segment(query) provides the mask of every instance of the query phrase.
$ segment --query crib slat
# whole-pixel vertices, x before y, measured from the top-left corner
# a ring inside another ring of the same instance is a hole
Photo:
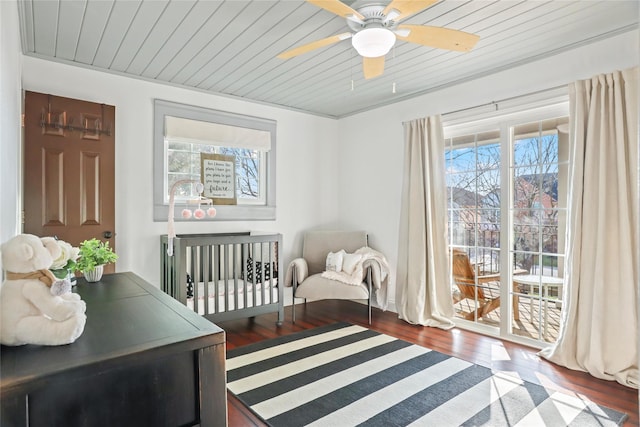
[[[198,313],[204,314],[204,311],[202,311],[200,306],[203,296],[204,295],[200,295],[205,292],[204,287],[200,293],[200,283],[204,283],[203,272],[201,267],[202,247],[200,246],[195,246],[191,248],[194,250],[194,261],[193,272],[194,288],[197,288],[197,294],[195,294],[194,303],[194,310]]]
[[[205,308],[204,310],[205,316],[211,312],[210,304],[211,300],[210,298],[216,295],[217,289],[215,289],[215,263],[213,262],[212,249],[211,245],[204,245],[202,248],[202,260],[205,273],[204,280],[204,303]],[[211,289],[210,283],[214,283],[214,289]]]
[[[231,287],[233,283],[233,250],[228,250],[233,248],[233,244],[226,244],[225,247],[227,251],[227,255],[224,262],[227,273],[225,277],[225,294],[224,292],[226,302],[225,311],[231,311],[231,302],[234,297],[230,296]]]
[[[169,275],[169,264],[174,257],[168,257],[163,254],[163,252],[166,252],[167,245],[161,235],[160,254],[161,274],[161,278],[162,284],[161,289],[166,293],[173,296],[168,288],[170,286]]]
[[[238,301],[238,279],[240,275],[241,269],[237,268],[240,261],[238,258],[240,247],[237,243],[233,243],[232,259],[234,288],[233,297],[233,310],[239,310]]]
[[[188,257],[187,263],[189,272],[193,286],[193,293],[192,297],[193,309],[198,314],[198,304],[200,291],[199,290],[199,277],[197,267],[197,252],[196,254],[197,247],[189,246],[186,249],[187,259]]]
[[[232,243],[228,245],[228,250],[229,256],[226,262],[226,267],[228,271],[228,278],[225,289],[225,311],[232,311],[237,309],[237,305],[232,304],[237,291],[237,270],[235,265],[236,261],[235,244]]]
[[[222,276],[222,268],[220,260],[222,256],[220,253],[220,245],[214,243],[213,248],[213,255],[214,259],[213,264],[215,267],[213,274],[213,288],[214,292],[213,303],[213,313],[220,313],[220,302],[218,296],[220,293],[220,279]]]
[[[260,258],[262,261],[262,283],[260,286],[260,300],[262,304],[267,304],[267,300],[265,300],[264,291],[266,287],[267,281],[267,269],[272,267],[269,263],[270,257],[264,258],[265,245],[267,250],[270,246],[260,242]],[[271,277],[271,275],[268,276]]]
[[[268,251],[268,264],[270,271],[270,277],[268,291],[267,293],[268,297],[268,303],[273,303],[273,291],[272,291],[275,279],[275,273],[273,255],[273,243],[269,242],[265,245],[267,245]]]
[[[177,298],[182,304],[186,304],[186,265],[184,261],[185,247],[181,242],[176,242],[174,239],[174,244],[177,250],[178,251],[174,251],[175,263],[176,267],[175,271],[176,279],[175,278],[176,294]]]
[[[249,249],[249,244],[243,242],[243,257],[242,261],[243,263],[242,268],[245,272],[243,283],[243,307],[247,309],[248,297],[248,289],[249,284],[248,279],[248,271],[247,271],[250,254]]]
[[[198,310],[204,314],[202,315],[206,315],[208,311],[208,294],[209,289],[207,285],[208,281],[207,275],[205,275],[205,250],[206,246],[197,246],[198,255],[196,268],[198,269],[199,273],[199,284],[202,283],[203,285],[201,295],[199,298],[199,305]]]
[[[252,282],[252,307],[256,307],[256,303],[257,297],[256,299],[257,294],[256,290],[257,276],[257,269],[258,271],[256,260],[256,253],[257,253],[256,249],[257,243],[254,243],[253,246],[252,255],[253,253],[252,264],[253,273]]]

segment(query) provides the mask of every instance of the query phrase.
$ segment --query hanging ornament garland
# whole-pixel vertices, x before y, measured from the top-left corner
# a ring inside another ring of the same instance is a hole
[[[168,256],[173,256],[173,240],[176,236],[174,219],[175,197],[175,191],[179,186],[187,184],[193,184],[195,191],[198,195],[196,199],[190,199],[186,201],[187,206],[181,212],[182,219],[203,219],[206,215],[212,218],[216,216],[216,210],[211,199],[201,196],[204,190],[204,186],[199,180],[179,180],[172,185],[170,193],[168,223],[168,245],[167,252]],[[190,209],[187,205],[198,205],[194,210]],[[203,205],[208,208],[203,210]]]

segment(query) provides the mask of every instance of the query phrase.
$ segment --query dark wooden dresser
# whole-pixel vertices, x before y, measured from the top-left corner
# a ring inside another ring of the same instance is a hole
[[[137,426],[227,426],[225,355],[225,335],[223,330],[185,307],[133,273],[118,273],[104,276],[99,283],[87,283],[81,278],[74,289],[87,304],[87,321],[84,332],[76,342],[70,345],[49,347],[31,345],[0,348],[0,423],[1,427],[24,426]]]

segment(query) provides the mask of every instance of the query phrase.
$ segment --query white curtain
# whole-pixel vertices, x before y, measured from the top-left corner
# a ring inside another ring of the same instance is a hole
[[[598,378],[617,381],[627,386],[638,388],[638,228],[638,118],[638,80],[639,68],[598,76],[570,85],[570,152],[569,193],[565,280],[560,337],[554,345],[539,353],[548,360],[572,369],[586,371]]]
[[[444,140],[440,115],[416,120],[404,124],[405,145],[404,152],[404,167],[396,283],[396,301],[399,317],[410,323],[447,329],[453,327],[453,306],[449,281],[446,229],[446,214],[444,156]]]

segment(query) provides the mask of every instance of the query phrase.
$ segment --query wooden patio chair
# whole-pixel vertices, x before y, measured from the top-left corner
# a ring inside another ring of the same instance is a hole
[[[494,310],[500,307],[500,296],[495,297],[486,294],[482,285],[491,282],[500,282],[500,273],[494,274],[477,276],[467,254],[463,251],[458,249],[452,249],[452,273],[454,281],[460,291],[459,294],[454,294],[454,304],[466,299],[477,301],[478,306],[475,311],[466,314],[464,318],[468,320],[472,320],[479,319]]]

